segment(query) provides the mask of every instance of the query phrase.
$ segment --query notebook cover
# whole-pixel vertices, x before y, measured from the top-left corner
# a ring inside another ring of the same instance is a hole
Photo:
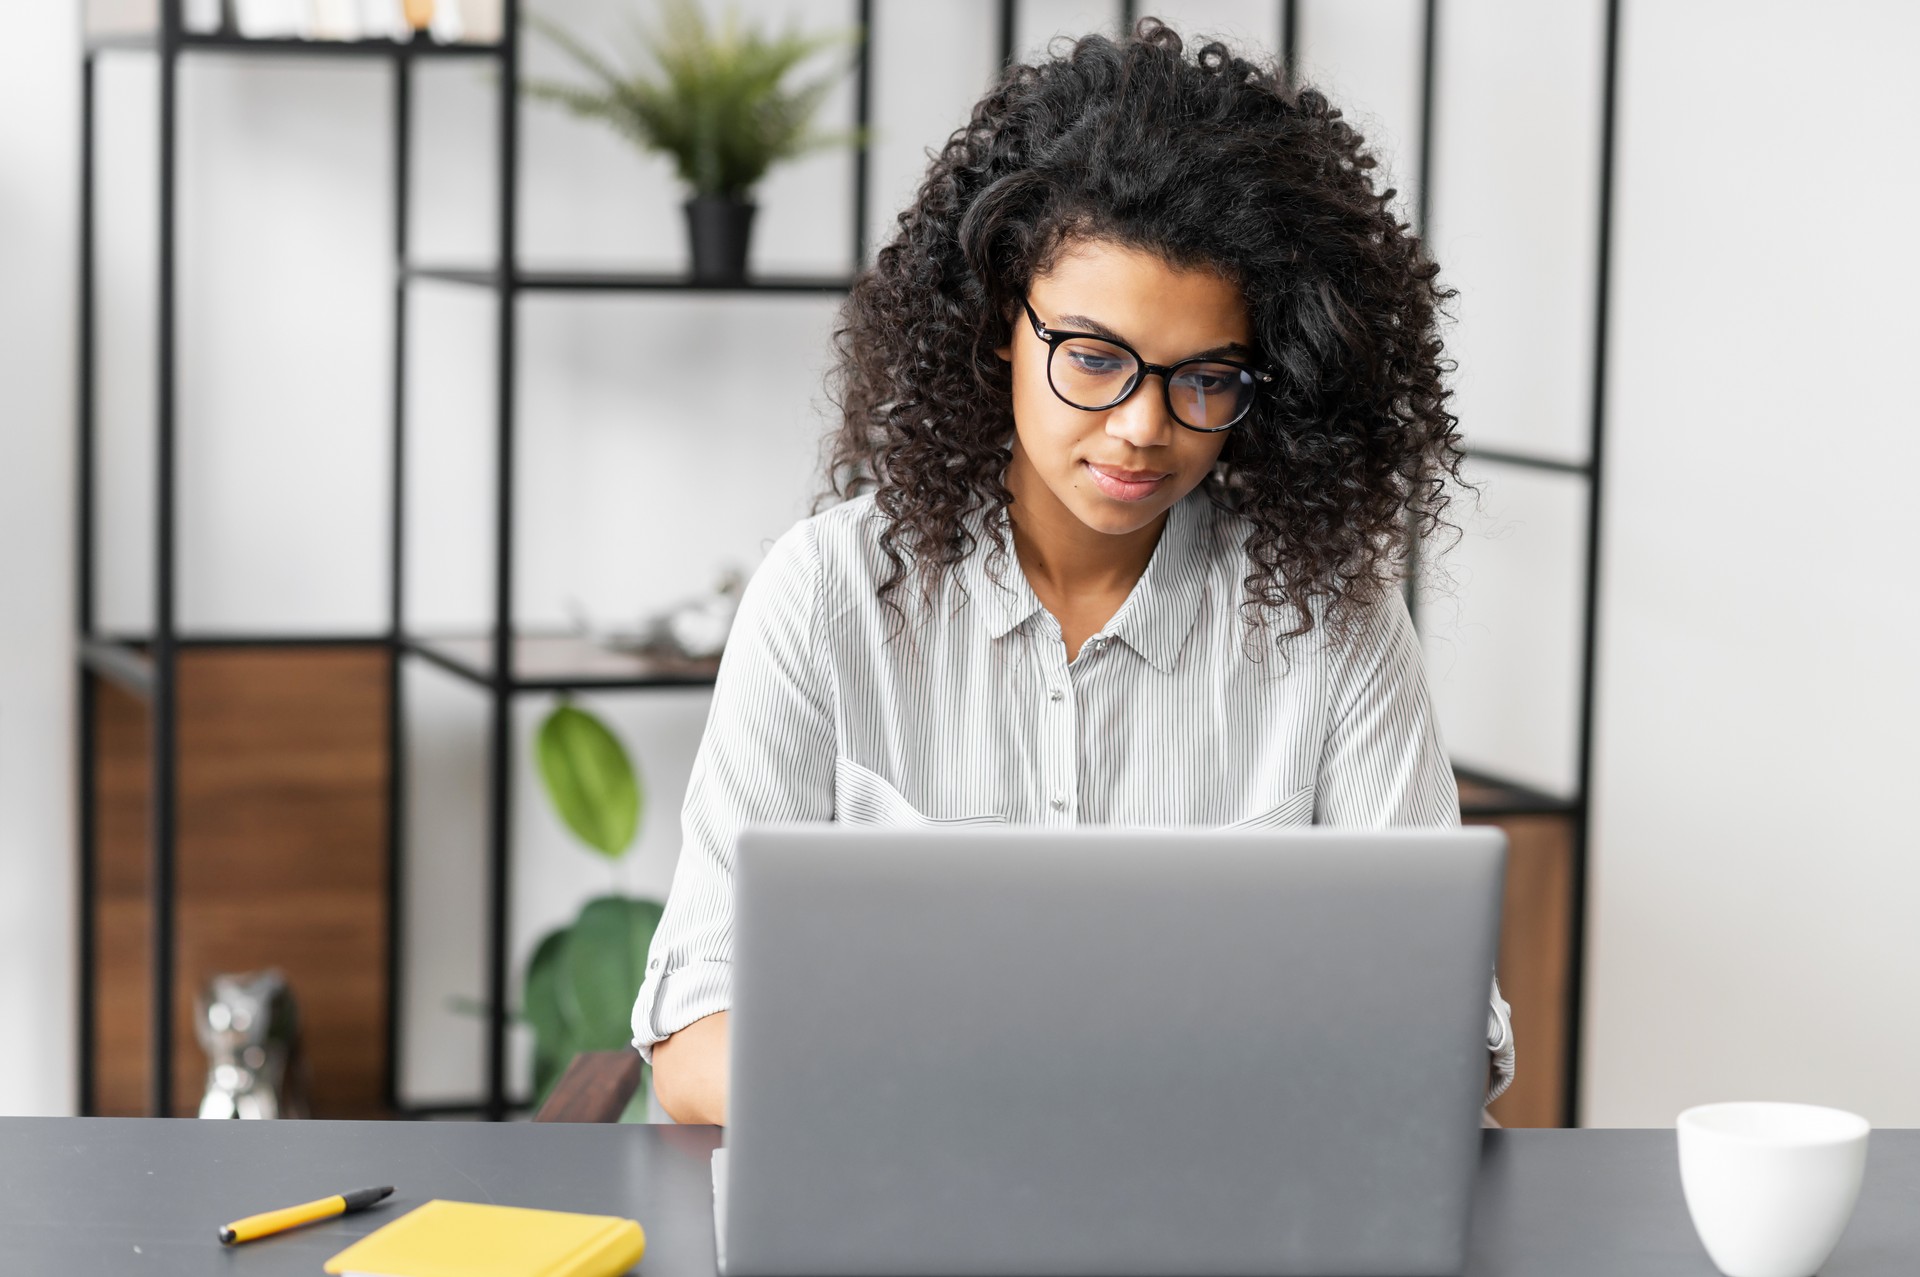
[[[627,1272],[642,1256],[646,1241],[638,1222],[611,1216],[577,1214],[434,1199],[388,1224],[331,1258],[324,1267],[329,1275],[363,1274],[369,1277],[612,1277]]]

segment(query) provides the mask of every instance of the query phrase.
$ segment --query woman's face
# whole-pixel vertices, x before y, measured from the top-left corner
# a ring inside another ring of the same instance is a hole
[[[1220,455],[1228,432],[1202,433],[1183,427],[1169,415],[1160,375],[1149,375],[1120,405],[1088,412],[1060,400],[1048,382],[1049,345],[1038,336],[1024,310],[1014,316],[1012,341],[997,353],[1011,361],[1016,436],[1006,482],[1019,504],[1031,507],[1053,501],[1089,529],[1115,535],[1133,533],[1152,524],[1203,481]],[[1149,252],[1092,239],[1071,245],[1030,285],[1027,302],[1045,327],[1121,338],[1149,363],[1167,365],[1202,354],[1252,359],[1250,322],[1238,287],[1210,271],[1177,268]],[[1067,360],[1072,353],[1064,348],[1055,358]]]

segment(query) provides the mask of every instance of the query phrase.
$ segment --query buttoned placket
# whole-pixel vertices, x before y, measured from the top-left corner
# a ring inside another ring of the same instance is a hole
[[[1040,627],[1040,642],[1033,644],[1040,690],[1040,735],[1043,763],[1041,823],[1052,826],[1072,826],[1078,823],[1078,761],[1077,700],[1060,629],[1054,618],[1043,612]]]

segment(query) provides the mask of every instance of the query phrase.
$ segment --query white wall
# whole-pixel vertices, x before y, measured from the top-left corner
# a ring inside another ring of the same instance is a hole
[[[1592,1124],[1666,1124],[1683,1105],[1723,1098],[1782,1097],[1847,1105],[1882,1125],[1920,1126],[1920,836],[1912,801],[1920,771],[1920,675],[1914,539],[1920,424],[1910,377],[1920,345],[1920,266],[1910,248],[1920,137],[1920,10],[1892,3],[1702,3],[1630,5],[1625,47],[1606,519],[1585,1115]]]
[[[71,1111],[74,1092],[74,964],[71,767],[72,667],[71,537],[75,236],[79,78],[75,17],[62,5],[30,5],[9,12],[0,46],[0,1113],[44,1114]]]
[[[1446,341],[1459,366],[1452,405],[1469,446],[1574,462],[1584,462],[1590,418],[1604,7],[1602,0],[1451,0],[1439,7],[1430,239],[1445,283],[1458,290]],[[1587,488],[1578,477],[1477,462],[1467,477],[1481,488],[1478,497],[1463,493],[1453,513],[1463,534],[1428,583],[1418,618],[1447,741],[1458,762],[1565,796],[1577,789],[1579,668]]]

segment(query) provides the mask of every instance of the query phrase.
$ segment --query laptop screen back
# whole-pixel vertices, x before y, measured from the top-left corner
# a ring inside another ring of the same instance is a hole
[[[1496,830],[1209,832],[1088,829],[1069,831],[903,831],[818,827],[748,830],[739,846],[726,1238],[728,1277],[894,1274],[1447,1273],[1462,1263],[1486,1074],[1486,1000],[1497,938],[1505,838]]]

